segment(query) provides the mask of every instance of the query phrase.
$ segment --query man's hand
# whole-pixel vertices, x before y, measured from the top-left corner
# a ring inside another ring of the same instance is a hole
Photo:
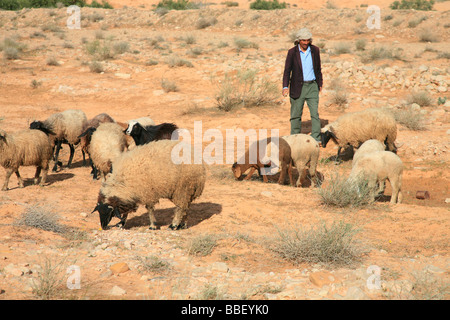
[[[285,98],[288,94],[288,88],[284,88],[282,91],[282,94]]]

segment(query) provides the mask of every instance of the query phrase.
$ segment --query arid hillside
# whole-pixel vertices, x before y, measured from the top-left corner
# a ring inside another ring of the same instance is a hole
[[[377,107],[393,113],[397,120],[397,153],[403,162],[403,203],[390,205],[391,187],[387,181],[384,195],[368,206],[335,207],[324,201],[320,191],[329,190],[337,177],[347,178],[352,166],[351,151],[346,152],[343,163],[333,161],[338,147],[331,142],[321,150],[317,169],[324,182],[315,189],[307,180],[302,188],[276,184],[278,173],[264,183],[256,174],[247,181],[235,180],[229,162],[209,164],[205,192],[190,206],[186,229],[175,231],[168,229],[176,207],[165,198],[154,208],[160,230],[148,230],[149,219],[144,206],[129,215],[124,229],[101,230],[97,211],[91,214],[97,202],[102,180],[93,180],[77,145],[72,168],[66,168],[70,149],[64,144],[60,156],[63,168],[50,173],[43,187],[33,185],[34,167],[19,168],[26,187],[20,189],[13,173],[7,191],[0,191],[0,299],[249,299],[253,300],[356,299],[448,299],[450,207],[449,181],[450,99],[449,91],[450,15],[447,1],[436,3],[436,11],[389,10],[387,1],[380,1],[380,29],[374,29],[363,2],[341,1],[336,9],[325,8],[326,1],[307,1],[284,10],[256,11],[243,7],[249,2],[240,0],[238,8],[215,5],[184,11],[154,12],[147,1],[111,1],[116,10],[81,8],[80,29],[67,28],[71,14],[64,9],[26,9],[16,12],[0,11],[0,129],[8,133],[28,128],[30,123],[68,109],[81,109],[89,119],[104,112],[120,123],[148,115],[155,123],[172,122],[190,131],[194,142],[194,126],[201,123],[202,135],[210,128],[226,137],[227,130],[279,130],[279,135],[289,135],[289,100],[281,95],[281,81],[287,50],[293,46],[292,33],[305,26],[311,30],[314,44],[320,47],[324,80],[319,106],[320,118],[334,122],[341,114]],[[419,191],[428,191],[430,198],[418,199]],[[303,121],[310,120],[308,108],[304,108]],[[200,142],[205,149],[211,142],[204,138]],[[3,186],[5,170],[1,168],[0,180]],[[79,289],[69,285],[79,280]]]

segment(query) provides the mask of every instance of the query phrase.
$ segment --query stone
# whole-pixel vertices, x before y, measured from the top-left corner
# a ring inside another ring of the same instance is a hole
[[[447,88],[443,86],[440,86],[437,88],[438,92],[443,92],[441,93],[447,92]]]
[[[4,272],[13,276],[22,276],[24,273],[21,268],[14,266],[14,264],[9,264],[4,268]]]
[[[214,271],[226,273],[229,271],[229,268],[227,264],[222,262],[214,262],[211,266],[211,270]]]
[[[266,197],[272,197],[272,192],[268,191],[265,191],[261,192],[261,196],[262,195]]]
[[[129,79],[131,78],[131,74],[121,73],[115,73],[115,76],[122,79]]]
[[[314,272],[309,274],[309,280],[315,285],[319,287],[321,287],[325,285],[329,285],[329,284],[338,282],[337,278],[332,274],[330,272],[324,271],[320,271],[318,272]]]
[[[126,294],[126,290],[123,289],[118,286],[115,286],[111,289],[110,294],[110,295],[115,296],[122,296]]]
[[[349,300],[365,300],[369,298],[367,296],[361,288],[353,286],[353,287],[348,288],[347,292],[344,298],[344,299]]]
[[[128,264],[124,262],[118,262],[120,263],[116,263],[111,266],[110,269],[113,274],[117,274],[126,272],[130,270]]]

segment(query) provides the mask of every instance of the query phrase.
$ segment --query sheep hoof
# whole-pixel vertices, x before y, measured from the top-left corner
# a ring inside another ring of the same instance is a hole
[[[177,225],[170,224],[168,228],[174,230],[186,229],[186,224],[184,223]]]
[[[149,230],[157,230],[160,228],[156,226],[151,226],[150,225]]]

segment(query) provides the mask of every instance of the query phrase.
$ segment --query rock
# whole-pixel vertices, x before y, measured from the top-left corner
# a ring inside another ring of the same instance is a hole
[[[115,73],[115,76],[122,79],[129,79],[131,78],[131,74],[121,73]]]
[[[361,288],[353,286],[353,287],[348,288],[347,292],[344,298],[344,299],[349,300],[365,300],[369,298],[367,296]]]
[[[422,66],[418,66],[420,67],[418,68],[421,73],[428,71],[428,66],[424,65],[420,65]]]
[[[211,266],[211,270],[214,271],[226,273],[228,272],[229,268],[226,263],[220,262],[214,262]]]
[[[447,92],[447,88],[443,86],[440,86],[437,88],[438,92],[443,92],[441,93]]]
[[[126,272],[130,270],[128,265],[124,262],[118,262],[120,263],[116,263],[111,266],[110,269],[113,274],[117,274]]]
[[[261,192],[261,196],[262,195],[266,197],[272,197],[272,192],[268,191],[265,191]]]
[[[118,286],[114,286],[111,290],[109,294],[113,296],[122,296],[126,294],[126,290],[123,289]]]
[[[14,266],[14,264],[9,264],[4,268],[4,272],[13,276],[22,276],[24,273],[21,268]]]
[[[309,280],[315,285],[319,287],[333,283],[334,283],[338,282],[335,276],[329,272],[324,271],[320,271],[318,272],[314,272],[309,275]]]
[[[445,201],[445,203],[450,203],[450,198],[446,198]],[[449,128],[449,130],[450,130],[450,129]]]
[[[437,274],[441,274],[445,273],[445,270],[442,269],[433,265],[428,265],[425,267],[425,271],[430,273]]]
[[[410,107],[411,111],[420,111],[421,108],[419,104],[415,103],[412,103]]]

